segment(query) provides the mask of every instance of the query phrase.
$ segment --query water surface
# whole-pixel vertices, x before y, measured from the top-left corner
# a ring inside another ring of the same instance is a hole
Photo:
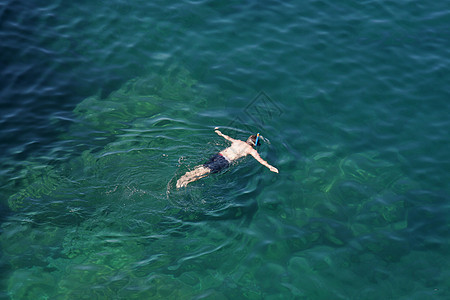
[[[444,4],[429,1],[377,2],[330,4],[320,1],[243,1],[228,1],[226,5],[215,1],[113,1],[56,2],[3,1],[0,5],[1,64],[0,189],[0,239],[1,297],[7,299],[408,299],[446,299],[449,295],[449,167],[448,75],[449,68],[448,9]],[[259,131],[266,140],[258,150],[262,157],[281,171],[277,175],[247,157],[226,171],[201,180],[179,190],[174,187],[176,179],[228,145],[227,141],[213,133],[217,125],[226,134],[243,140]]]

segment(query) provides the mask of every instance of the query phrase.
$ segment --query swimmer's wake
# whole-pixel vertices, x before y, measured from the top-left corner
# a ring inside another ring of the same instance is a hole
[[[262,159],[258,153],[253,147],[259,146],[260,134],[250,136],[246,142],[234,139],[220,132],[216,126],[215,131],[216,133],[232,143],[231,146],[223,150],[209,159],[209,161],[202,165],[195,167],[195,169],[185,174],[177,181],[176,186],[178,188],[185,187],[192,182],[205,177],[212,173],[216,173],[228,167],[233,161],[251,154],[257,161],[268,168],[273,172],[278,173],[278,169],[272,166]]]

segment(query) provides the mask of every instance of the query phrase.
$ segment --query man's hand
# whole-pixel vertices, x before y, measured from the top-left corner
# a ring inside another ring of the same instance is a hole
[[[270,165],[269,170],[276,173],[279,173],[278,169],[272,166],[271,167]]]
[[[215,130],[218,130],[219,128],[220,127],[215,127]]]

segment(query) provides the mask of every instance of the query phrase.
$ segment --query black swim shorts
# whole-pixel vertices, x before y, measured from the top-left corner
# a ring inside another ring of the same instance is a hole
[[[206,162],[203,166],[210,169],[212,174],[220,171],[226,168],[230,165],[229,161],[222,155],[220,154],[216,154],[210,158],[208,162]]]

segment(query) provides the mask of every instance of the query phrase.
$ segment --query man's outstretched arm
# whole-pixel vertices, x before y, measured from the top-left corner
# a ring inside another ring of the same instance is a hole
[[[218,127],[215,127],[215,132],[220,136],[231,142],[233,142],[236,140],[222,133],[218,130]]]
[[[269,168],[270,171],[277,173],[279,173],[278,169],[274,167],[267,163],[267,161],[263,160],[260,156],[256,150],[254,150],[250,152],[250,153],[257,161],[268,168]]]

